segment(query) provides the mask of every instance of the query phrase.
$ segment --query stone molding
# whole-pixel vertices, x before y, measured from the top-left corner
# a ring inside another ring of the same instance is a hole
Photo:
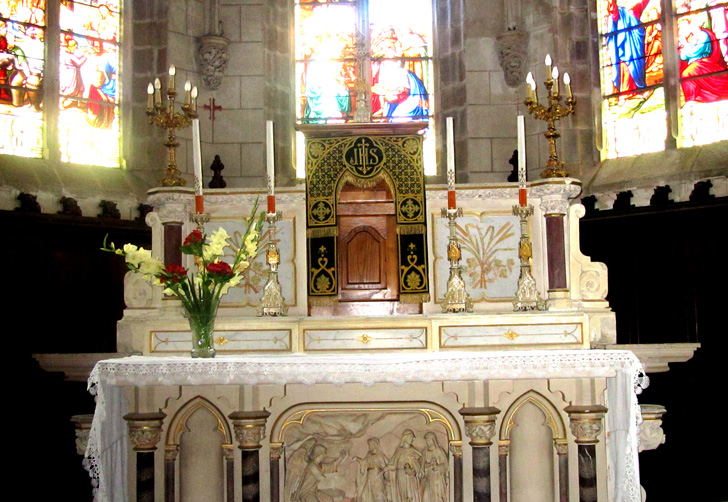
[[[493,407],[473,407],[471,408],[462,408],[458,411],[463,417],[465,424],[465,433],[470,439],[470,445],[475,447],[480,446],[488,446],[493,443],[491,440],[495,433],[495,423],[500,410]]]
[[[639,442],[639,451],[653,450],[666,442],[666,437],[662,428],[662,417],[666,410],[665,406],[646,404],[640,404],[640,407],[643,421],[640,427]]]

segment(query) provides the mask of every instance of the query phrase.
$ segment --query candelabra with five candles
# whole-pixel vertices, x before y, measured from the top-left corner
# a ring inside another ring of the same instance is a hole
[[[148,104],[146,113],[151,124],[167,130],[167,138],[164,144],[169,150],[169,161],[163,177],[159,182],[161,186],[185,186],[186,181],[180,177],[181,171],[177,168],[176,157],[176,149],[179,145],[176,136],[177,129],[189,127],[193,119],[198,116],[196,104],[197,94],[197,87],[193,88],[188,80],[185,84],[185,101],[182,107],[182,113],[175,112],[175,100],[177,93],[175,87],[175,66],[171,65],[169,71],[169,79],[165,102],[162,98],[161,89],[162,85],[160,79],[156,78],[153,84],[148,84]]]
[[[545,169],[541,174],[542,178],[567,177],[568,173],[563,169],[563,162],[559,161],[556,149],[556,139],[560,137],[555,127],[555,121],[574,113],[576,101],[573,97],[571,90],[571,82],[567,72],[563,76],[566,94],[565,107],[561,103],[562,97],[559,91],[559,75],[558,68],[552,65],[551,57],[547,55],[545,61],[547,68],[547,78],[544,84],[547,90],[547,104],[543,105],[539,103],[536,86],[532,73],[528,73],[526,81],[528,85],[527,97],[524,103],[532,115],[536,118],[547,122],[547,131],[543,134],[549,142],[550,153]]]

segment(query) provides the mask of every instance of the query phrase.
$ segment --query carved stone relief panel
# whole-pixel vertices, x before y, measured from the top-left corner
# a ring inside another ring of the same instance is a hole
[[[282,435],[285,454],[285,472],[284,501],[289,502],[448,502],[450,471],[448,445],[453,436],[452,426],[444,416],[433,410],[372,408],[368,409],[337,409],[300,411],[291,416],[284,425]]]

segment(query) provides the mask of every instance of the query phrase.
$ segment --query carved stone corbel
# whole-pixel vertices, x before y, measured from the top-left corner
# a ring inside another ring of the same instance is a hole
[[[524,69],[526,64],[529,37],[528,33],[521,30],[511,29],[496,37],[499,62],[504,73],[504,77],[507,85],[512,88],[516,88],[525,81]]]
[[[202,78],[203,87],[208,90],[215,90],[220,87],[226,70],[229,59],[229,55],[228,51],[229,43],[228,39],[220,35],[207,34],[200,37],[197,57],[198,70]]]
[[[663,415],[666,411],[665,407],[660,405],[640,404],[641,412],[643,421],[640,427],[640,432],[639,437],[640,441],[639,446],[639,451],[653,450],[665,443],[666,438],[663,429],[661,428]]]
[[[75,444],[77,453],[82,456],[85,456],[87,448],[90,431],[93,419],[92,413],[87,415],[75,415],[71,417],[71,421],[74,425],[76,436]]]

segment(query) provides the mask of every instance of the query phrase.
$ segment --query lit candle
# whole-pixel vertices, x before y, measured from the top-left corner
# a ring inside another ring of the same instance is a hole
[[[570,99],[572,98],[571,82],[569,74],[565,72],[563,76],[563,80],[565,85],[566,95],[567,98]]]
[[[195,118],[192,120],[193,152],[193,159],[195,183],[195,201],[196,213],[200,214],[204,212],[203,187],[200,142],[199,119]]]
[[[559,91],[559,84],[558,75],[559,77],[558,69],[555,65],[552,70],[552,75],[551,75],[553,82],[553,93],[558,95]]]
[[[191,91],[191,97],[192,101],[191,102],[191,109],[192,111],[196,111],[197,107],[198,87],[194,86]]]
[[[455,176],[455,156],[454,145],[453,122],[453,117],[446,117],[446,132],[447,154],[447,172],[448,194],[448,209],[456,210]]]
[[[176,69],[174,65],[172,64],[169,69],[169,89],[174,91],[175,87],[175,79]]]
[[[156,103],[161,103],[161,82],[159,78],[155,78],[154,85],[155,92],[154,97],[155,104]]]
[[[550,80],[552,76],[552,61],[551,57],[548,53],[545,58],[545,64],[547,68],[547,80]]]
[[[273,121],[269,120],[266,123],[266,134],[267,183],[268,190],[267,209],[268,214],[276,213],[275,204],[275,181],[274,158],[274,148],[273,125]]]
[[[535,102],[536,100],[536,86],[535,81],[531,72],[530,71],[527,75],[526,81],[528,86],[528,99],[529,99]]]
[[[191,85],[190,81],[186,81],[184,86],[185,92],[185,99],[184,103],[189,106],[191,103]]]
[[[527,203],[526,182],[526,162],[525,139],[525,119],[523,115],[518,115],[517,120],[518,146],[518,171],[519,193],[519,204],[521,207],[525,207]]]
[[[148,109],[152,110],[154,107],[154,87],[152,83],[149,83],[147,88],[148,98]]]

